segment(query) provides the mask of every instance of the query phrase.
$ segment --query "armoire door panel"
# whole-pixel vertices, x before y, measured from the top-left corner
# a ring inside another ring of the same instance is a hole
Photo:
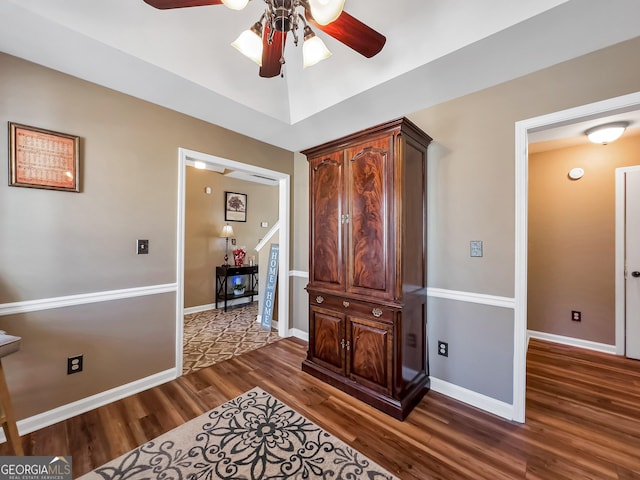
[[[349,359],[347,363],[348,369],[347,373],[353,380],[389,395],[391,389],[392,327],[389,325],[352,317],[347,317],[347,324],[348,332],[347,339],[351,348],[348,353]]]
[[[344,277],[342,250],[342,241],[343,231],[342,226],[344,179],[343,158],[339,152],[329,155],[313,159],[311,163],[311,193],[312,197],[311,232],[311,255],[314,260],[311,266],[311,281],[325,284],[328,288],[343,289]]]
[[[312,328],[313,342],[310,346],[312,355],[314,361],[326,367],[339,373],[344,374],[345,370],[344,365],[344,352],[342,346],[344,343],[344,316],[312,307],[310,311],[311,316],[310,321],[310,327]]]
[[[352,148],[346,152],[349,165],[349,176],[350,203],[348,207],[349,215],[349,267],[347,279],[347,290],[351,291],[384,294],[389,291],[389,234],[387,226],[390,213],[390,194],[387,181],[390,158],[390,141],[388,137],[368,142],[365,147]]]

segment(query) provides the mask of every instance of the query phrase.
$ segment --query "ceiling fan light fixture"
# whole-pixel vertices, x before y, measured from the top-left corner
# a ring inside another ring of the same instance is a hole
[[[343,11],[345,0],[310,0],[308,1],[312,16],[317,23],[321,25],[326,25],[336,20]]]
[[[303,56],[303,69],[314,65],[325,59],[329,58],[332,54],[321,39],[315,35],[309,26],[305,26],[304,31]]]
[[[605,145],[614,141],[621,137],[625,130],[629,126],[629,122],[614,122],[593,127],[585,131],[585,134],[592,143]]]
[[[256,63],[257,65],[262,66],[263,41],[262,38],[262,25],[260,22],[256,22],[250,29],[243,31],[231,45],[247,57]]]
[[[244,9],[247,5],[249,1],[250,0],[222,0],[222,3],[227,7],[234,10],[240,10]]]

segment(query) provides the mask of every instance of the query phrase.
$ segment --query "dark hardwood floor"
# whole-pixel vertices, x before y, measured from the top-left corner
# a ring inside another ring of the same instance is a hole
[[[527,423],[523,425],[508,422],[431,391],[404,422],[397,421],[301,372],[300,365],[306,353],[306,344],[294,339],[285,339],[275,343],[25,436],[23,442],[26,455],[73,455],[74,478],[256,386],[264,389],[403,479],[572,479],[640,479],[640,362],[532,340],[528,355]],[[8,447],[2,444],[0,454],[7,455]]]

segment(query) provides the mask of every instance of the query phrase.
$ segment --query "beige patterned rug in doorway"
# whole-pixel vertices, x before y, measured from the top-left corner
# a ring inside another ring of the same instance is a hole
[[[185,315],[184,326],[183,374],[187,374],[241,354],[261,347],[274,342],[280,339],[276,330],[269,331],[262,329],[257,320],[258,310],[257,301],[249,305],[237,308],[229,309],[226,313],[222,310],[211,310]]]

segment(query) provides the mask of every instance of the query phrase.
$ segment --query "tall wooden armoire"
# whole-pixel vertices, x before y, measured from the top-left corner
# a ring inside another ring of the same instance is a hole
[[[427,147],[432,139],[404,117],[305,151],[310,165],[310,223],[309,308],[309,346],[307,358],[302,365],[304,371],[399,419],[404,419],[429,388],[426,348],[426,290],[427,286],[426,223],[426,175]]]

